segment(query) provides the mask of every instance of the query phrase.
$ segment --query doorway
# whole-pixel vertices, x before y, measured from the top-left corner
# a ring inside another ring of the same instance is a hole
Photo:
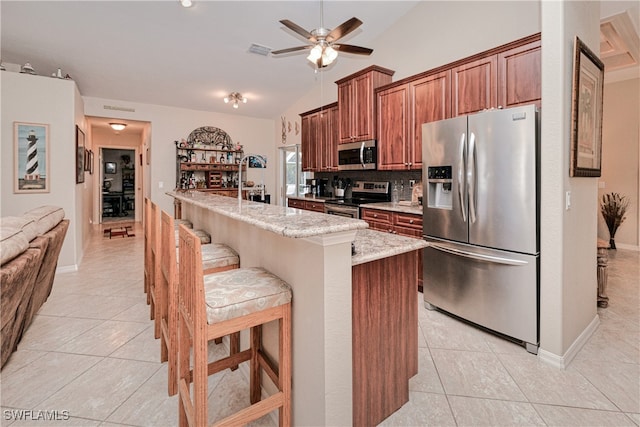
[[[135,150],[102,148],[100,157],[101,159],[101,183],[102,200],[101,221],[104,223],[116,221],[134,221],[136,208],[135,197]]]
[[[282,186],[280,194],[280,206],[287,206],[287,198],[292,196],[294,197],[300,195],[301,186],[310,174],[307,172],[302,172],[301,166],[302,156],[299,144],[293,146],[281,147],[282,164],[281,179]]]

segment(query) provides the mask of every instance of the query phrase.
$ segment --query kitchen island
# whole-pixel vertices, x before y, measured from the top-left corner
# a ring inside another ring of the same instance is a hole
[[[293,421],[295,425],[370,425],[379,423],[408,400],[408,379],[417,372],[417,294],[410,278],[417,268],[414,252],[425,246],[424,241],[367,230],[367,222],[280,206],[275,206],[197,192],[169,192],[170,196],[181,205],[182,217],[190,220],[195,226],[211,233],[213,241],[227,244],[239,253],[242,267],[260,266],[279,276],[290,284],[293,290],[293,389]],[[277,354],[277,325],[267,325],[264,330],[265,349],[272,357]],[[356,253],[352,258],[351,241],[355,241]],[[415,270],[407,275],[398,270]],[[264,387],[272,393],[268,380]]]

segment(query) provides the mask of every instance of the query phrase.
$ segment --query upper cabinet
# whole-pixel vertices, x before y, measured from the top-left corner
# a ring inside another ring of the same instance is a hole
[[[534,103],[540,108],[541,101],[541,44],[539,39],[530,43],[514,48],[502,53],[498,54],[498,105],[505,108]]]
[[[492,108],[504,108],[534,103],[540,107],[541,99],[541,64],[540,35],[537,34],[430,71],[406,78],[398,82],[384,86],[375,91],[377,115],[378,170],[420,170],[422,166],[422,124]]]
[[[391,83],[393,71],[377,66],[372,66],[335,82],[338,86],[339,130],[339,143],[355,142],[375,139],[375,129],[374,90],[378,87]]]
[[[497,57],[493,54],[492,56],[469,62],[453,68],[452,73],[453,86],[452,87],[452,104],[454,116],[469,114],[494,107],[497,107]]]
[[[301,132],[302,170],[312,172],[321,172],[336,171],[338,164],[337,156],[338,134],[338,103],[333,103],[311,111],[307,112],[301,114]]]

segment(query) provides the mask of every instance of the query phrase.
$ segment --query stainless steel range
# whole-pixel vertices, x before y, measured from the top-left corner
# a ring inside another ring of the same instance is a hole
[[[391,198],[390,195],[390,182],[355,181],[352,187],[351,198],[344,198],[330,199],[325,201],[324,212],[328,214],[343,216],[358,219],[360,218],[360,206],[368,203],[385,202],[389,202]]]

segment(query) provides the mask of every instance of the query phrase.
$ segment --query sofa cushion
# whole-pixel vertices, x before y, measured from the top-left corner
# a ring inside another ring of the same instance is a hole
[[[5,226],[0,226],[0,265],[2,265],[24,252],[29,246],[29,241],[22,229]]]
[[[61,207],[45,205],[25,212],[24,217],[28,218],[32,218],[35,222],[38,235],[42,235],[50,230],[62,221],[65,215],[64,211]]]
[[[26,238],[31,241],[38,236],[38,232],[35,221],[31,218],[10,216],[6,217],[0,218],[0,226],[14,228],[19,229],[23,231]]]

